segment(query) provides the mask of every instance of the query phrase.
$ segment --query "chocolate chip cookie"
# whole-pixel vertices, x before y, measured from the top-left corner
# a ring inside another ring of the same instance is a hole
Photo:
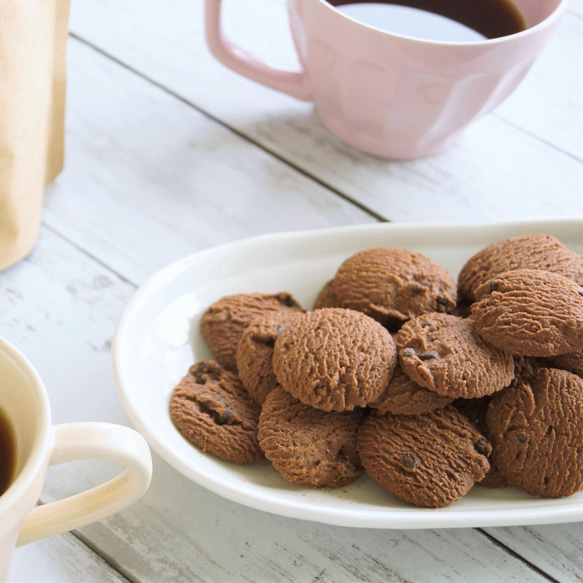
[[[580,350],[542,359],[542,364],[551,368],[555,368],[569,371],[583,378],[583,349]]]
[[[258,436],[260,444],[266,456],[273,464],[275,469],[287,480],[296,484],[307,486],[335,488],[347,485],[357,479],[363,472],[356,449],[357,430],[364,416],[364,410],[357,410],[349,412],[324,412],[303,404],[280,387],[276,387],[267,397],[261,411]]]
[[[475,429],[468,419],[453,407],[449,406],[420,416],[395,416],[374,411],[363,422],[358,434],[357,446],[361,461],[367,473],[379,484],[403,500],[421,507],[436,508],[446,506],[460,499],[469,491],[473,484],[482,480],[489,468],[488,456],[491,450],[488,440]]]
[[[476,398],[496,392],[509,385],[514,378],[514,362],[512,357],[502,351],[487,344],[473,331],[471,323],[466,319],[447,314],[434,313],[422,315],[404,324],[396,336],[400,366],[406,375],[420,385],[440,395],[455,398]]]
[[[583,277],[583,264],[579,255],[571,251],[553,236],[546,234],[530,234],[507,239],[488,246],[481,250],[468,260],[461,270],[458,277],[458,293],[460,297],[475,300],[474,292],[478,287],[501,273],[518,269],[536,269],[558,273],[570,279],[576,280]]]
[[[486,417],[488,408],[493,396],[490,395],[476,399],[456,399],[452,405],[466,416],[479,432],[488,438],[488,434],[486,426]],[[490,469],[479,483],[479,485],[491,488],[500,488],[508,485],[508,481],[493,463],[491,454],[489,457]]]
[[[488,434],[493,444],[493,461],[511,484],[533,496],[554,497],[568,496],[583,489],[583,379],[573,373],[556,369],[538,368],[532,378],[519,381],[516,385],[493,397],[486,418]]]
[[[249,397],[236,375],[221,368],[219,364],[213,361],[195,363],[173,392],[169,404],[170,417],[176,428],[188,441],[198,447],[203,453],[208,452],[224,460],[239,463],[247,463],[261,460],[264,456],[257,439],[257,427],[260,410],[257,404]]]
[[[342,307],[336,295],[334,288],[334,281],[330,279],[325,285],[319,293],[317,297],[314,305],[314,309]]]
[[[453,397],[446,397],[422,387],[410,379],[401,370],[398,365],[387,387],[378,399],[368,405],[371,407],[378,410],[383,413],[390,413],[396,415],[418,415],[432,411],[447,406],[453,402]]]
[[[236,359],[239,378],[251,397],[261,406],[267,395],[277,384],[272,362],[275,342],[277,337],[290,322],[299,315],[300,311],[286,310],[271,312],[270,313],[253,321],[244,331],[237,348]]]
[[[261,294],[257,293],[239,294],[224,297],[211,305],[203,314],[200,325],[202,334],[210,349],[213,356],[224,368],[236,372],[237,368],[236,359],[236,354],[238,343],[246,327],[255,319],[271,312],[288,311],[304,312],[302,308],[292,295],[286,292],[274,294]]]
[[[559,274],[546,271],[527,269],[520,269],[499,274],[475,289],[476,300],[471,309],[470,319],[476,332],[488,343],[510,354],[525,356],[553,356],[583,349],[583,289],[573,281]]]
[[[362,313],[342,308],[324,308],[303,314],[280,333],[275,343],[273,365],[277,380],[285,390],[305,404],[327,411],[343,411],[365,406],[379,397],[386,387],[395,369],[397,360],[395,343],[387,330],[376,321]]]
[[[356,253],[341,264],[333,280],[334,291],[341,306],[365,313],[379,322],[390,330],[396,330],[404,322],[422,313],[451,311],[456,306],[456,284],[446,269],[425,255],[401,249],[376,248]]]

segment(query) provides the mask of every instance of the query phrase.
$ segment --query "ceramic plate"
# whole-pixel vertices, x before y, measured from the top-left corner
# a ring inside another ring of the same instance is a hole
[[[136,293],[125,310],[119,323],[113,348],[114,365],[119,395],[130,418],[160,456],[185,476],[224,497],[258,509],[287,516],[345,526],[377,528],[424,528],[517,525],[566,522],[583,520],[583,492],[564,499],[542,499],[530,497],[513,488],[493,490],[477,486],[462,500],[446,508],[433,510],[415,508],[398,500],[364,476],[348,487],[331,490],[319,490],[300,487],[287,482],[266,462],[241,466],[225,462],[199,451],[184,440],[171,423],[168,413],[168,401],[172,390],[195,361],[211,358],[199,331],[199,319],[206,307],[224,295],[237,293],[290,291],[307,309],[311,308],[318,292],[344,259],[359,250],[381,246],[403,248],[424,253],[442,264],[455,276],[468,258],[487,244],[516,235],[541,232],[552,234],[574,251],[583,254],[583,220],[570,220],[486,225],[463,225],[383,224],[271,235],[249,239],[200,252],[172,264],[152,276]]]

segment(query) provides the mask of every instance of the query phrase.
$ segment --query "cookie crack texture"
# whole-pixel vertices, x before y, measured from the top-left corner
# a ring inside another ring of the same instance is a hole
[[[340,308],[323,308],[296,318],[277,338],[273,356],[273,367],[278,381],[284,389],[303,403],[325,411],[343,411],[365,406],[376,399],[386,387],[396,366],[396,348],[390,333],[376,321],[362,313]]]

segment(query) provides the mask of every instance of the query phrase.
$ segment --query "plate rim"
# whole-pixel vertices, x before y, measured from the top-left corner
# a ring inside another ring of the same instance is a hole
[[[523,509],[506,509],[456,510],[455,505],[436,510],[411,507],[397,510],[389,508],[381,514],[356,508],[351,509],[316,505],[312,507],[309,501],[273,501],[258,493],[246,491],[241,483],[230,483],[213,475],[206,469],[196,470],[152,431],[135,410],[125,386],[129,381],[123,373],[123,351],[129,323],[149,296],[172,274],[186,271],[191,265],[213,256],[279,240],[293,242],[298,240],[347,235],[354,237],[361,233],[384,231],[432,234],[455,234],[459,237],[467,233],[481,235],[524,228],[530,230],[540,227],[541,232],[577,226],[583,234],[583,218],[473,223],[379,223],[345,226],[303,231],[288,231],[259,235],[230,242],[195,252],[172,262],[153,273],[137,289],[123,310],[115,330],[112,348],[113,371],[118,396],[130,420],[158,455],[184,476],[222,497],[255,509],[283,516],[339,526],[385,529],[395,528],[402,529],[512,526],[574,522],[583,520],[583,503],[578,507],[550,508],[546,505],[535,509],[531,504]],[[507,233],[501,237],[515,236]]]

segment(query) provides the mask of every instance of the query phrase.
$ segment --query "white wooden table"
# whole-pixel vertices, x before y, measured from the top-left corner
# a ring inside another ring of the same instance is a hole
[[[470,128],[452,149],[434,158],[405,162],[388,161],[363,154],[340,143],[323,128],[311,107],[234,75],[212,59],[203,41],[202,0],[74,0],[69,48],[67,171],[47,190],[42,231],[36,248],[25,260],[0,274],[0,326],[2,335],[22,349],[38,369],[49,390],[55,422],[98,420],[130,424],[116,396],[110,358],[111,336],[124,305],[147,276],[174,259],[214,245],[262,233],[384,221],[472,221],[583,216],[583,0],[573,0],[558,32],[523,84],[505,104]],[[320,525],[263,513],[230,502],[190,482],[154,455],[154,479],[148,494],[131,508],[103,522],[17,550],[8,582],[281,582],[506,582],[583,581],[583,523],[537,527],[407,531],[361,530]],[[229,34],[280,64],[295,64],[285,17],[284,0],[232,0],[226,4]],[[71,494],[114,474],[118,468],[90,462],[59,466],[49,471],[42,501]]]

